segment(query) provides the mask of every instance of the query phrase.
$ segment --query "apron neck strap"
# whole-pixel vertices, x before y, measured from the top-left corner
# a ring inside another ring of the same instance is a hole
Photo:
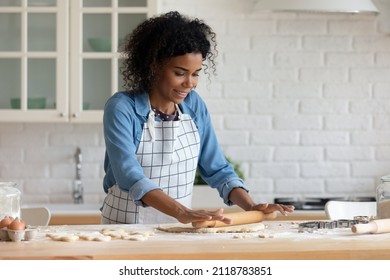
[[[155,140],[155,129],[154,125],[155,121],[155,114],[151,107],[150,99],[148,97],[148,101],[150,110],[148,116],[147,125],[148,123],[148,129],[151,137],[151,141],[154,142]]]
[[[150,98],[148,98],[149,108],[150,110],[148,116],[148,120],[147,120],[149,132],[150,132],[151,140],[153,143],[155,140],[155,129],[154,125],[155,121],[155,113],[152,109],[150,101]],[[182,114],[182,113],[178,104],[175,104],[176,109],[179,115],[179,121]]]

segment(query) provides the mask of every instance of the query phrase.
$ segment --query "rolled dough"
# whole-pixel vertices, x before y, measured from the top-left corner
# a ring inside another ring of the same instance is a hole
[[[173,233],[239,233],[254,232],[261,231],[265,229],[264,223],[254,223],[252,224],[241,225],[221,227],[211,228],[194,228],[190,225],[176,224],[166,224],[160,225],[156,228],[161,231]]]

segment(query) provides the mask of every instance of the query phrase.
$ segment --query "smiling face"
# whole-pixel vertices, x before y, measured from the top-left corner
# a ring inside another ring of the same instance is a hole
[[[189,53],[187,54],[173,57],[164,65],[161,71],[157,74],[158,76],[155,83],[150,92],[150,101],[152,105],[164,113],[171,114],[175,112],[175,104],[181,103],[189,93],[198,83],[199,73],[202,69],[202,57],[201,53]]]

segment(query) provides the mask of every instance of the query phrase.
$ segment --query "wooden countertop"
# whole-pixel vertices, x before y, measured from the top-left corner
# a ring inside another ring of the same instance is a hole
[[[101,259],[105,260],[116,259],[122,260],[131,259],[146,260],[150,259],[189,260],[208,260],[239,259],[289,260],[332,259],[340,260],[349,259],[355,260],[362,259],[390,259],[390,234],[376,234],[358,235],[354,234],[348,229],[322,230],[315,233],[298,233],[298,221],[267,221],[265,230],[254,233],[214,233],[210,234],[190,233],[175,234],[158,231],[145,241],[132,241],[116,239],[107,242],[87,241],[64,242],[54,241],[45,236],[47,232],[97,231],[105,227],[118,227],[130,230],[145,231],[155,230],[157,225],[90,225],[52,226],[40,228],[38,237],[29,241],[13,242],[0,241],[0,259]]]
[[[98,213],[79,213],[75,214],[71,213],[55,213],[51,215],[51,219],[50,220],[49,225],[88,225],[99,224],[101,219],[101,217],[100,212]]]

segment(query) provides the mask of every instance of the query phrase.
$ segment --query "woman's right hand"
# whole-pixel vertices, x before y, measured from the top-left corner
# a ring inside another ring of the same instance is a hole
[[[185,224],[195,222],[199,222],[210,221],[214,220],[221,221],[227,224],[231,224],[231,219],[224,217],[222,208],[214,210],[193,210],[186,207],[175,200],[169,196],[159,189],[156,189],[146,193],[142,199],[143,203],[152,207],[164,213],[177,219],[181,223]]]
[[[230,218],[226,218],[223,214],[223,210],[224,209],[221,208],[214,210],[195,210],[187,209],[177,217],[176,217],[178,221],[184,224],[197,222],[214,221],[212,220],[220,221],[225,222],[223,223],[229,224],[232,222]]]

